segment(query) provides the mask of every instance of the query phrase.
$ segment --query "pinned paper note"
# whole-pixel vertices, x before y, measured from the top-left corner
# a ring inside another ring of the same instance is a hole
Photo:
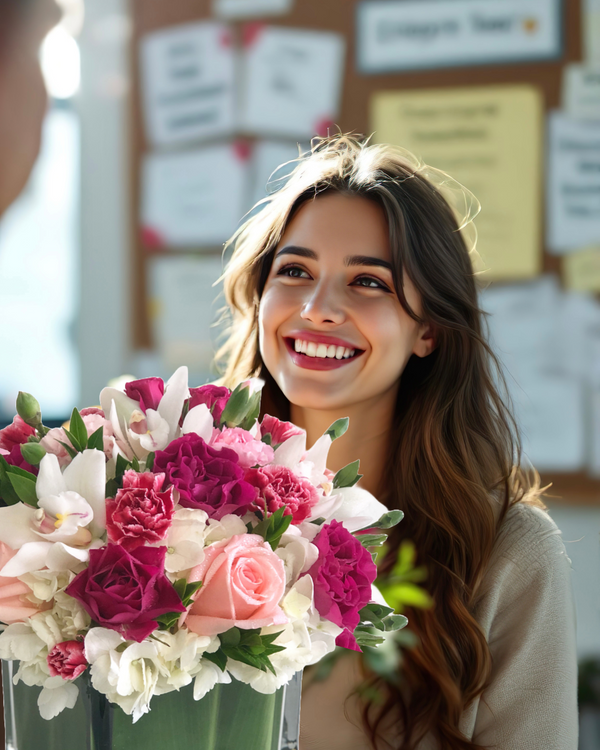
[[[300,154],[308,151],[308,144],[300,144],[296,142],[272,141],[257,141],[254,148],[252,158],[253,186],[253,203],[257,202],[281,188],[296,165]]]
[[[503,0],[497,3],[486,0],[368,0],[358,5],[357,34],[357,54],[359,70],[364,73],[496,63],[557,58],[561,55],[561,0]]]
[[[245,144],[219,144],[187,152],[159,153],[150,154],[144,159],[142,171],[142,200],[141,221],[143,236],[152,237],[155,249],[156,245],[167,247],[197,248],[219,246],[232,235],[247,208],[249,192],[248,177],[249,151]]]
[[[575,118],[596,120],[600,120],[600,67],[591,68],[576,64],[569,64],[563,70],[563,89],[562,96],[563,106],[567,114]]]
[[[188,24],[160,30],[147,35],[141,40],[140,57],[144,114],[148,139],[155,146],[186,142],[224,135],[233,131],[235,124],[235,62],[232,33],[228,26],[214,21]]]
[[[248,132],[264,135],[310,138],[316,135],[326,135],[336,122],[340,101],[344,56],[344,40],[342,34],[261,25],[257,23],[245,26],[244,34],[245,52],[244,67],[245,81],[242,110],[242,127]]]
[[[571,253],[565,256],[563,263],[563,273],[565,285],[568,289],[579,291],[600,292],[600,246],[595,246]]]
[[[585,246],[600,243],[600,129],[597,122],[576,120],[556,111],[550,114],[549,119],[547,194],[547,238],[549,249],[555,253],[560,254],[579,250]]]
[[[293,4],[293,0],[213,0],[213,10],[216,16],[223,18],[237,19],[261,16],[282,15],[291,11]]]
[[[373,95],[371,105],[371,128],[376,142],[397,144],[419,154],[425,162],[448,173],[472,191],[482,203],[482,210],[476,221],[479,237],[477,246],[489,279],[521,279],[537,275],[541,269],[541,177],[542,97],[540,91],[528,84],[411,91],[383,92]]]
[[[187,365],[193,374],[209,375],[216,346],[217,329],[215,325],[219,311],[224,302],[220,294],[222,289],[214,286],[224,269],[220,254],[215,256],[193,257],[182,256],[155,258],[150,263],[148,280],[151,328],[155,346],[167,371],[172,371],[182,365]]]

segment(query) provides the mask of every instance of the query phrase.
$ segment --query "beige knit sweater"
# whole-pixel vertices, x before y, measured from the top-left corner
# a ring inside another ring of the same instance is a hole
[[[474,612],[487,637],[493,661],[491,686],[463,714],[460,726],[465,736],[482,746],[502,750],[576,750],[578,725],[576,697],[576,655],[574,607],[571,588],[571,568],[559,531],[546,512],[520,503],[510,509],[501,527]],[[324,682],[310,684],[304,691],[302,705],[302,728],[300,750],[368,750],[370,746],[360,726],[356,701],[345,697],[360,680],[358,659],[345,656],[338,661],[330,677]],[[420,750],[438,750],[439,745],[431,736],[420,745]]]

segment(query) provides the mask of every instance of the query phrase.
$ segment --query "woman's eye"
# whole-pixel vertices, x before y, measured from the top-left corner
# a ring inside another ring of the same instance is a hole
[[[390,291],[388,287],[384,284],[378,280],[372,277],[363,276],[358,278],[353,282],[355,285],[362,286],[366,288],[375,289],[381,289],[385,291]]]
[[[298,266],[292,265],[288,265],[283,267],[277,271],[277,276],[286,276],[292,278],[310,278],[309,274],[305,270]]]

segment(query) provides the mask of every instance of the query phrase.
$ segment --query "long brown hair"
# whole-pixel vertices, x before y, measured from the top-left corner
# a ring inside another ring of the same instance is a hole
[[[405,150],[385,145],[371,145],[357,137],[338,135],[316,141],[310,152],[298,160],[286,184],[265,200],[261,211],[250,217],[229,242],[234,251],[225,273],[225,295],[232,314],[231,334],[218,355],[226,364],[223,380],[229,386],[253,374],[265,378],[265,409],[286,419],[290,406],[262,363],[258,343],[258,307],[273,256],[285,227],[301,204],[329,190],[373,200],[383,208],[388,222],[395,288],[402,306],[413,319],[421,321],[405,300],[402,280],[406,273],[421,296],[423,320],[434,327],[437,348],[426,358],[411,357],[401,377],[390,443],[385,501],[390,508],[401,508],[406,516],[390,538],[390,551],[382,569],[393,565],[400,542],[407,537],[415,543],[421,562],[429,568],[428,587],[435,603],[433,609],[407,611],[411,629],[418,635],[419,645],[403,655],[402,684],[386,686],[388,699],[382,707],[366,704],[363,719],[373,747],[377,747],[381,721],[395,717],[402,750],[411,750],[431,730],[445,749],[474,750],[479,747],[459,733],[460,714],[488,683],[492,660],[484,634],[473,615],[474,601],[494,544],[496,532],[510,504],[535,495],[535,488],[529,493],[519,465],[520,447],[516,428],[503,394],[501,369],[486,340],[472,260],[474,197],[445,174],[425,166]]]

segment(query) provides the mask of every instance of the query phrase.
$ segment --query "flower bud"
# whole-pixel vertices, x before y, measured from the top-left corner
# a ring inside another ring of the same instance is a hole
[[[29,442],[21,445],[21,453],[23,458],[32,466],[38,465],[46,454],[46,450],[37,442]]]
[[[18,415],[29,425],[33,427],[36,427],[41,424],[41,411],[39,403],[31,394],[20,391],[16,401],[16,407]]]

